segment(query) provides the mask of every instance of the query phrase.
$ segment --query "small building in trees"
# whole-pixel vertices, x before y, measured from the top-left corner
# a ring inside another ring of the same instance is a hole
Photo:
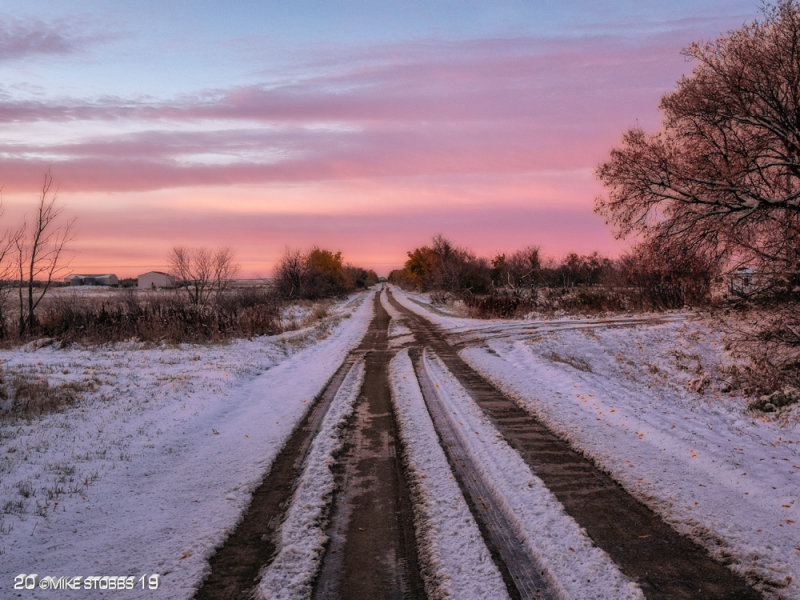
[[[741,296],[747,296],[758,290],[755,279],[756,275],[750,267],[740,267],[732,273],[729,284],[729,292],[734,295]]]
[[[73,274],[65,277],[65,283],[74,286],[116,286],[120,283],[118,277],[114,274]]]
[[[173,288],[176,286],[176,280],[174,276],[160,271],[152,271],[141,275],[137,279],[137,288],[142,289]]]
[[[755,271],[749,267],[739,267],[731,274],[728,289],[731,296],[745,297],[770,295],[800,294],[800,271]]]

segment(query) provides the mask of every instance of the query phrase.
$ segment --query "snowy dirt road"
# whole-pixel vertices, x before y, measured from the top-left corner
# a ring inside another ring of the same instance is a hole
[[[753,599],[763,597],[745,580],[709,557],[704,549],[680,534],[517,403],[501,393],[459,357],[456,347],[437,325],[397,301],[388,289],[375,297],[372,321],[364,339],[340,370],[345,383],[354,369],[361,368],[357,383],[349,388],[335,377],[316,408],[321,425],[296,429],[309,451],[299,453],[292,445],[293,471],[287,476],[274,467],[262,485],[270,489],[292,490],[293,498],[276,500],[268,522],[280,526],[263,534],[274,539],[274,549],[252,559],[260,574],[256,580],[245,580],[225,597],[236,598],[252,593],[261,598],[568,598]],[[196,598],[221,598],[220,591],[206,592],[212,580],[231,571],[221,561]],[[315,454],[320,439],[327,448]],[[466,347],[462,334],[457,347]]]
[[[2,595],[17,572],[51,571],[102,571],[135,559],[141,570],[163,571],[159,590],[126,590],[127,598],[268,599],[384,598],[735,599],[799,599],[794,470],[800,470],[796,429],[746,421],[732,403],[696,415],[681,384],[679,393],[666,381],[667,365],[660,363],[659,380],[644,385],[631,375],[635,366],[619,358],[630,341],[651,374],[660,338],[684,336],[684,316],[630,317],[610,321],[474,322],[449,315],[398,289],[386,289],[351,300],[317,343],[312,336],[291,350],[271,339],[244,347],[245,352],[264,351],[263,366],[232,388],[186,400],[179,411],[166,398],[151,411],[139,401],[118,426],[118,413],[107,410],[104,429],[143,432],[144,423],[161,422],[140,453],[131,441],[122,472],[100,473],[81,498],[60,497],[59,511],[21,520],[39,526],[4,533]],[[16,458],[4,477],[31,471],[33,432],[0,430],[7,454]],[[8,597],[112,598],[120,592],[92,590],[92,594],[35,589]],[[78,428],[38,451],[46,468],[82,433]],[[744,487],[725,453],[736,448],[735,465],[744,465],[753,478]],[[697,360],[686,346],[674,361]],[[19,485],[10,482],[0,489],[10,498]],[[115,529],[112,523],[121,510],[127,521]],[[617,352],[614,362],[602,362],[603,352]]]

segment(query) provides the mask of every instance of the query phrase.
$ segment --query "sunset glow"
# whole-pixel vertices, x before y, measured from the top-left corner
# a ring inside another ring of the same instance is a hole
[[[690,42],[712,39],[757,17],[757,2],[571,2],[568,8],[544,2],[413,2],[171,3],[145,2],[127,5],[88,0],[66,3],[36,0],[7,3],[0,13],[0,186],[3,190],[4,226],[13,225],[34,202],[44,171],[52,170],[65,216],[76,219],[70,271],[115,272],[122,277],[164,267],[171,246],[231,246],[245,276],[268,276],[284,249],[318,245],[342,252],[346,260],[384,273],[402,265],[406,251],[440,233],[483,256],[535,244],[552,257],[569,251],[617,254],[624,246],[592,211],[594,199],[602,191],[592,172],[628,126],[659,127],[658,101],[691,66],[680,53]]]

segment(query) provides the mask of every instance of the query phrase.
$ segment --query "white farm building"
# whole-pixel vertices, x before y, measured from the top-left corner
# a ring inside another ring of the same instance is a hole
[[[174,276],[158,271],[151,271],[137,277],[137,288],[142,289],[167,288],[171,288],[175,287],[176,281]]]

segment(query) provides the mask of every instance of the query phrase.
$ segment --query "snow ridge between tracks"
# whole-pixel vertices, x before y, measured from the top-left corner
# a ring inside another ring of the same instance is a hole
[[[453,476],[426,408],[407,350],[403,350],[390,362],[390,378],[400,433],[406,452],[417,513],[417,534],[420,551],[429,563],[425,573],[427,591],[430,599],[480,600],[487,598],[501,600],[509,598],[501,575],[493,562],[465,500]]]
[[[354,409],[365,374],[364,360],[360,360],[350,370],[333,400],[319,432],[312,443],[307,463],[301,476],[277,540],[278,552],[271,564],[262,571],[261,580],[256,590],[256,598],[263,600],[274,600],[306,598],[311,597],[313,580],[318,570],[328,538],[325,532],[329,508],[335,485],[333,467],[336,455],[345,443],[341,433]]]

